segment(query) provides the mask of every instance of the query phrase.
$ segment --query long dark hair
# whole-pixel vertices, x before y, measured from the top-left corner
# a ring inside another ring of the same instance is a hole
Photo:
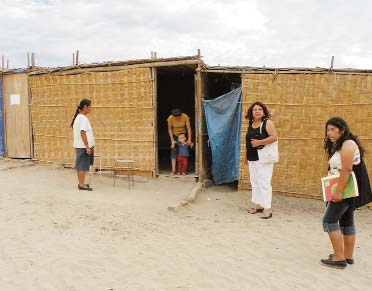
[[[272,116],[271,115],[267,107],[264,103],[257,101],[256,101],[248,108],[247,113],[245,117],[247,120],[248,118],[251,123],[253,120],[253,110],[254,106],[258,105],[259,106],[263,109],[264,115],[263,119],[268,119]]]
[[[326,122],[325,129],[324,149],[329,158],[331,158],[333,154],[337,151],[340,151],[342,146],[343,142],[347,140],[353,140],[357,145],[360,151],[361,158],[363,158],[364,152],[365,151],[357,137],[353,134],[352,134],[346,121],[339,117],[335,117],[330,119]],[[327,129],[328,125],[332,125],[338,128],[342,133],[341,138],[334,143],[332,143],[329,139],[327,133]]]
[[[76,111],[71,123],[71,128],[73,128],[73,125],[75,120],[77,116],[80,112],[82,110],[83,110],[86,105],[87,107],[91,105],[91,100],[87,99],[82,99],[80,102],[80,103],[77,107]]]

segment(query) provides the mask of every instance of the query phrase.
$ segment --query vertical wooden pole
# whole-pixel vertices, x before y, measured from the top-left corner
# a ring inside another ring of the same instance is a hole
[[[76,65],[79,65],[79,50],[77,50],[76,53]]]
[[[9,59],[7,59],[7,63],[6,68],[9,69]]]
[[[34,139],[33,135],[32,116],[32,100],[31,89],[29,77],[27,74],[28,95],[29,114],[29,127],[30,145],[30,151],[31,159],[34,160]]]
[[[2,66],[1,67],[3,71],[4,69],[4,55],[2,55]]]
[[[195,170],[200,182],[204,179],[205,173],[204,174],[203,157],[203,133],[202,135],[203,123],[202,94],[202,83],[201,68],[199,63],[196,70],[195,81],[195,118],[195,142],[196,146],[195,151]]]
[[[34,67],[35,65],[35,54],[36,53],[32,52],[31,57],[31,66]]]
[[[5,157],[8,158],[8,149],[7,130],[7,104],[5,96],[5,89],[4,81],[5,83],[3,72],[1,72],[2,84],[3,88],[0,88],[1,91],[2,89],[3,96],[2,100],[3,104],[3,115],[4,133],[4,139],[5,153]]]
[[[157,107],[158,101],[158,96],[157,92],[158,90],[157,85],[158,87],[157,80],[157,68],[151,67],[150,70],[152,70],[152,76],[153,94],[154,122],[154,138],[154,161],[155,163],[154,168],[154,172],[153,176],[158,176],[159,174],[159,166],[158,147],[159,147],[158,142],[158,134],[159,136],[158,129],[158,105]]]
[[[75,65],[75,53],[72,54],[72,61],[73,59],[72,64],[73,65]]]
[[[27,67],[30,67],[30,54],[31,53],[27,52]]]
[[[332,70],[333,69],[334,61],[334,56],[332,56],[331,60],[331,64],[330,69]]]

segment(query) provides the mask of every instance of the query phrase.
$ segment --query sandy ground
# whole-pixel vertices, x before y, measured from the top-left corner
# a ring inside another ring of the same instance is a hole
[[[327,236],[322,232],[321,221],[324,205],[321,201],[275,196],[273,205],[274,217],[270,220],[260,220],[257,215],[246,214],[248,192],[237,192],[226,186],[201,191],[195,203],[176,212],[168,211],[167,206],[177,203],[189,193],[195,184],[193,179],[162,178],[136,181],[134,190],[128,190],[126,181],[120,181],[115,188],[112,184],[112,178],[95,176],[93,182],[94,192],[77,191],[74,171],[67,169],[55,169],[45,166],[26,166],[18,168],[16,162],[0,161],[0,273],[0,291],[51,291],[60,290],[67,291],[184,290],[371,290],[372,276],[372,210],[364,209],[356,211],[356,221],[358,233],[355,255],[356,264],[341,271],[321,266],[318,260],[326,256],[332,251]]]

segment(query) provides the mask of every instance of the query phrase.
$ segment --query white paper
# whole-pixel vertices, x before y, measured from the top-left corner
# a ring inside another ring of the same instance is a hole
[[[20,103],[20,95],[18,94],[11,94],[10,97],[10,105],[19,105]]]

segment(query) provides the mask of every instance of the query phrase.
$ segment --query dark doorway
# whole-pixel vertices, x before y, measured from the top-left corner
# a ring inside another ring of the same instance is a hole
[[[231,91],[241,86],[241,73],[216,73],[206,72],[204,76],[205,87],[204,95],[204,99],[214,99]]]
[[[192,141],[194,142],[194,146],[190,152],[188,171],[191,174],[195,173],[195,151],[196,147],[195,142],[195,98],[194,77],[196,66],[173,66],[171,67],[165,67],[157,68],[157,104],[158,150],[158,164],[159,174],[167,174],[171,171],[170,148],[170,138],[168,134],[167,119],[170,114],[172,109],[179,108],[190,117],[190,121],[192,133]]]

